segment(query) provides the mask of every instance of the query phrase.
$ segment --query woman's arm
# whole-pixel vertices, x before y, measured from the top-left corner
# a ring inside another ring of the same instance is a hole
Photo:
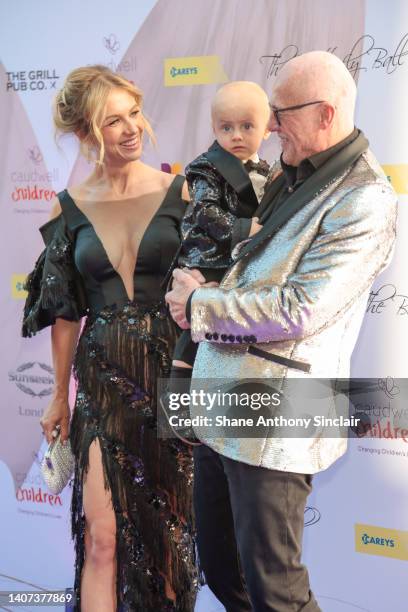
[[[68,438],[69,431],[70,411],[68,399],[69,397],[69,385],[71,374],[73,359],[80,329],[80,322],[72,321],[67,321],[58,317],[51,329],[52,358],[54,371],[54,386],[52,398],[42,417],[40,422],[48,442],[51,442],[53,430],[59,425],[61,429],[61,440],[64,441]],[[50,220],[58,216],[61,212],[61,207],[57,197],[52,203],[52,207],[50,216]]]
[[[73,359],[80,329],[80,322],[74,322],[57,319],[51,330],[52,352],[52,356],[54,371],[54,384],[53,395],[51,401],[43,415],[40,422],[48,442],[51,442],[53,430],[59,425],[61,429],[61,440],[64,441],[68,438],[69,431],[70,411],[68,400],[69,392],[69,384],[71,373]]]

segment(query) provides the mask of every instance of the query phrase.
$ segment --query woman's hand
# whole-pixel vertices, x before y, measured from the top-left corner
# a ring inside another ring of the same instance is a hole
[[[57,398],[53,398],[44,413],[40,421],[41,426],[48,443],[50,443],[54,439],[53,432],[58,425],[60,427],[61,443],[68,439],[69,433],[70,411],[69,405],[67,399]]]

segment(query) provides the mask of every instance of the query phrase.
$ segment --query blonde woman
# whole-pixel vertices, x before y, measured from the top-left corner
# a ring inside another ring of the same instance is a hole
[[[72,70],[55,101],[54,120],[58,132],[76,134],[88,156],[93,154],[96,167],[84,182],[60,193],[54,204],[51,219],[41,230],[46,246],[28,280],[29,294],[24,312],[23,335],[27,337],[52,324],[52,348],[56,383],[52,400],[40,421],[48,442],[56,426],[60,427],[62,440],[70,438],[76,462],[72,507],[72,528],[76,549],[76,610],[91,612],[174,610],[186,612],[193,610],[196,579],[192,531],[191,502],[192,468],[189,454],[175,441],[158,440],[156,428],[156,379],[169,373],[176,329],[163,306],[162,280],[179,245],[179,225],[189,196],[183,178],[158,171],[140,161],[145,131],[152,137],[151,129],[142,112],[142,94],[133,84],[101,65]],[[79,385],[71,424],[68,400],[68,387],[72,364]],[[87,318],[79,338],[81,317]]]

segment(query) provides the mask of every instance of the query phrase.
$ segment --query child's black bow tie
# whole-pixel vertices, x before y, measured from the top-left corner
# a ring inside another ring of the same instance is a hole
[[[255,171],[263,176],[267,176],[269,172],[269,166],[267,162],[263,160],[259,160],[259,162],[254,162],[253,160],[249,160],[244,163],[244,166],[247,171],[248,172]]]

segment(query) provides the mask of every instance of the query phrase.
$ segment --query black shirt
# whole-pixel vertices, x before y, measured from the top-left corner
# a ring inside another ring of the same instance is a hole
[[[297,166],[292,166],[284,162],[281,155],[280,161],[285,180],[283,187],[278,191],[261,216],[260,220],[262,224],[277,210],[281,207],[289,196],[306,180],[319,168],[338,152],[357,138],[359,134],[359,130],[356,127],[351,134],[336,144],[324,151],[315,154],[305,159]]]

